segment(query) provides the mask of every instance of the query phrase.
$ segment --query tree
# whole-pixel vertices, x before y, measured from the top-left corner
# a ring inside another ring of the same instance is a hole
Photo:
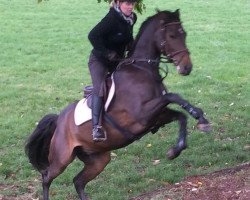
[[[138,13],[142,14],[142,11],[146,9],[144,8],[146,8],[144,2],[143,4],[143,0],[138,0],[137,4],[135,5],[135,9]],[[98,4],[99,3],[103,1],[109,3],[113,2],[111,1],[113,0],[97,0]],[[38,0],[38,4],[39,3],[43,1],[45,0]]]

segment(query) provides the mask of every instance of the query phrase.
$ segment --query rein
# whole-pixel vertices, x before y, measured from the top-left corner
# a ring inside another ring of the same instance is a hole
[[[161,63],[173,63],[166,57],[160,57],[160,59],[150,59],[138,58],[132,59],[126,58],[128,59],[123,59],[119,60],[122,61],[118,64],[117,68],[118,70],[121,66],[122,65],[126,65],[135,64],[137,62],[145,62],[149,64],[154,64],[154,63],[159,65]],[[165,75],[161,78],[161,82],[167,77],[168,73],[168,66],[166,65],[165,69],[161,67],[159,67],[160,70],[164,72]],[[140,67],[136,67],[143,70],[144,70],[147,68]]]
[[[160,63],[172,63],[171,60],[168,59],[168,57],[160,57],[160,59],[152,59],[140,58],[136,58],[132,59],[128,58],[124,59],[119,59],[115,61],[120,61],[120,62],[117,67],[120,67],[120,65],[125,64],[127,65],[132,64],[138,62],[145,62],[149,64],[155,63],[159,64]]]

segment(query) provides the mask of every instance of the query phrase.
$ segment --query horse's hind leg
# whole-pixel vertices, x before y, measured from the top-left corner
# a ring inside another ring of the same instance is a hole
[[[165,97],[169,102],[178,104],[179,105],[190,114],[191,114],[191,116],[198,120],[198,122],[197,126],[199,130],[206,132],[210,132],[211,130],[211,126],[208,120],[204,117],[204,113],[203,113],[202,109],[199,108],[192,105],[186,100],[185,101],[182,97],[175,93],[167,93],[165,96]]]
[[[110,161],[110,152],[105,152],[103,153],[98,153],[86,156],[87,155],[81,155],[77,154],[77,155],[85,164],[85,165],[82,171],[75,176],[73,180],[75,187],[80,199],[83,200],[87,200],[87,198],[84,192],[84,189],[87,183],[92,180],[103,171],[106,166]]]
[[[52,140],[49,156],[49,165],[46,170],[45,169],[42,173],[43,184],[43,200],[48,200],[49,198],[49,189],[52,182],[57,176],[61,174],[68,165],[70,163],[71,163],[74,158],[74,156],[72,153],[73,151],[69,146],[67,142],[65,144],[62,140],[58,141]]]
[[[173,159],[179,156],[182,151],[183,150],[187,148],[187,118],[185,114],[181,112],[166,108],[165,108],[162,113],[158,116],[157,117],[156,127],[160,127],[165,125],[176,120],[178,120],[180,128],[179,129],[179,134],[177,142],[177,144],[168,151],[167,155],[169,159]]]

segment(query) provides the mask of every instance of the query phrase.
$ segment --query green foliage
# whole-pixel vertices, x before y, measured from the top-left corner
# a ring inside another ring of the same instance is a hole
[[[144,5],[143,0],[138,0],[135,6],[135,10],[141,14],[142,14],[143,10],[147,9],[146,8],[145,3]],[[99,3],[103,1],[107,3],[110,3],[114,0],[97,0],[98,2]]]
[[[143,10],[147,9],[146,8],[145,3],[144,5],[143,0],[138,0],[137,4],[135,6],[135,10],[141,14],[142,14]],[[102,1],[110,4],[113,0],[97,0],[98,3],[101,3]],[[45,1],[47,0],[38,0],[38,3],[42,3],[40,2]]]
[[[233,166],[249,161],[250,157],[249,149],[250,141],[250,108],[249,101],[250,97],[249,42],[250,29],[245,28],[248,24],[249,9],[245,8],[250,4],[248,0],[233,1],[229,0],[208,1],[198,0],[194,2],[187,1],[143,0],[148,9],[140,15],[134,30],[135,34],[144,20],[155,13],[155,8],[173,10],[180,8],[183,25],[188,34],[187,41],[194,67],[192,73],[186,77],[182,77],[177,74],[174,66],[168,65],[169,74],[165,81],[169,91],[178,93],[195,105],[199,106],[205,111],[213,126],[213,132],[209,134],[204,134],[195,129],[196,121],[189,116],[188,129],[188,148],[177,159],[170,161],[166,159],[166,150],[175,144],[178,132],[178,124],[174,123],[167,125],[154,135],[148,134],[139,141],[132,144],[125,148],[114,151],[116,155],[102,173],[86,187],[86,191],[92,200],[123,200],[164,185],[169,182],[176,182],[189,175],[207,173],[215,170]],[[32,169],[24,153],[24,142],[38,121],[47,113],[59,113],[66,105],[82,97],[82,87],[91,83],[87,65],[91,46],[87,38],[88,33],[95,24],[107,13],[108,5],[104,2],[94,4],[92,0],[55,0],[45,1],[41,4],[27,0],[0,0],[1,26],[0,37],[1,50],[0,57],[0,105],[1,109],[0,122],[0,183],[1,187],[0,196],[4,199],[38,199],[41,195],[42,188],[40,174]],[[78,199],[72,182],[73,177],[82,169],[83,164],[77,159],[51,185],[51,199],[56,200],[66,199],[71,200]],[[161,160],[158,164],[154,166],[154,160]],[[181,109],[176,106],[170,106],[176,109]]]

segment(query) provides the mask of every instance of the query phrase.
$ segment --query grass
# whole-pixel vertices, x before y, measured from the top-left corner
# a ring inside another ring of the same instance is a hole
[[[189,117],[189,148],[182,153],[180,157],[172,161],[166,160],[166,150],[176,142],[178,128],[176,122],[161,129],[156,135],[149,135],[125,148],[114,151],[117,155],[107,167],[104,172],[89,184],[86,189],[91,198],[101,200],[110,199],[123,200],[149,190],[164,186],[168,182],[175,182],[186,176],[194,174],[201,174],[250,161],[250,154],[246,147],[250,144],[250,109],[249,101],[250,97],[249,42],[250,29],[248,21],[250,14],[250,4],[248,0],[230,1],[221,0],[215,1],[209,1],[198,0],[194,2],[180,1],[167,2],[162,0],[145,0],[147,11],[138,16],[138,22],[135,28],[136,33],[142,21],[154,13],[155,8],[175,10],[180,7],[183,24],[188,34],[187,42],[190,50],[194,67],[192,74],[187,77],[182,77],[177,74],[173,66],[169,65],[169,74],[165,81],[170,91],[179,93],[194,104],[202,108],[213,124],[213,133],[209,135],[202,134],[194,128],[196,121]],[[38,120],[47,113],[57,113],[69,103],[82,97],[82,86],[90,83],[90,78],[87,66],[88,58],[91,46],[87,39],[87,35],[90,29],[106,13],[108,6],[104,4],[97,4],[92,0],[79,1],[75,0],[62,1],[56,0],[46,1],[38,5],[36,1],[0,0],[0,25],[1,29],[0,36],[1,49],[0,54],[0,103],[1,107],[0,124],[0,185],[16,185],[18,190],[7,189],[0,192],[0,196],[20,196],[30,193],[30,186],[34,187],[36,191],[34,198],[41,194],[40,175],[32,169],[24,153],[24,142]],[[78,199],[71,180],[82,167],[82,163],[76,160],[68,167],[64,173],[53,182],[51,189],[51,199]],[[153,160],[160,160],[160,164],[153,166]],[[148,143],[153,146],[147,148]]]

